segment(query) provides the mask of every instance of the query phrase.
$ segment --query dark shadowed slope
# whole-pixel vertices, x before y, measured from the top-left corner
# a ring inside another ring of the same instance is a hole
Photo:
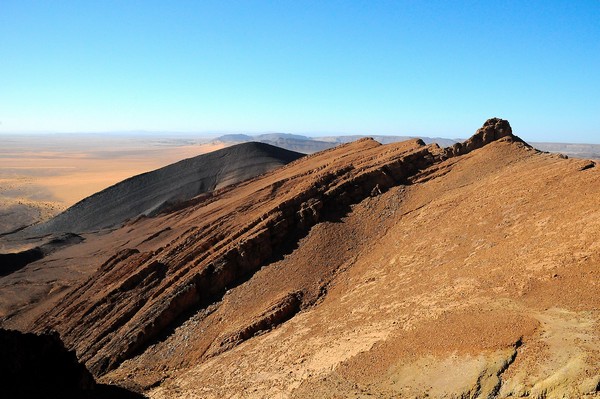
[[[96,384],[92,376],[83,365],[79,363],[74,352],[66,350],[58,334],[43,334],[39,335],[8,330],[0,329],[0,381],[2,397],[26,399],[32,398],[59,399],[143,399],[144,396],[116,386]]]
[[[84,199],[44,224],[27,229],[26,233],[40,234],[62,232],[87,232],[117,226],[129,219],[144,215],[152,215],[165,208],[210,191],[251,178],[300,158],[303,154],[298,153],[262,143],[248,142],[184,160],[153,171],[132,177]]]

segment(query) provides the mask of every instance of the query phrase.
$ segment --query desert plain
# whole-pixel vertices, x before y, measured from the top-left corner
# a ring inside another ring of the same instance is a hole
[[[63,133],[59,134],[24,134],[2,135],[0,150],[0,235],[37,222],[44,221],[86,197],[129,177],[167,165],[182,159],[213,151],[224,147],[225,143],[214,143],[205,138],[163,135],[133,134],[92,134]]]

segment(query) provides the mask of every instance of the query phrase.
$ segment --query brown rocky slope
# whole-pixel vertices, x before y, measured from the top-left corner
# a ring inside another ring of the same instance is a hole
[[[445,150],[416,140],[384,146],[367,139],[309,156],[255,179],[219,191],[210,198],[199,198],[174,213],[140,221],[52,255],[53,264],[84,261],[93,275],[65,295],[54,298],[56,306],[41,315],[37,303],[4,322],[26,327],[35,314],[34,330],[52,327],[98,377],[146,389],[151,397],[481,397],[563,397],[598,396],[600,353],[598,275],[600,268],[600,173],[593,162],[540,153],[514,137],[507,122],[492,118],[469,141]],[[95,252],[96,264],[81,254]]]

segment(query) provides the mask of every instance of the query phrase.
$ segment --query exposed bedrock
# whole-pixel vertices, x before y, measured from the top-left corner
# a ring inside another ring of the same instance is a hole
[[[251,338],[263,332],[270,330],[275,327],[292,318],[301,308],[303,296],[302,292],[292,292],[279,299],[276,303],[272,304],[268,309],[246,326],[227,334],[214,342],[212,346],[206,351],[205,356],[210,357],[226,351]]]
[[[119,252],[102,264],[90,279],[66,296],[59,305],[38,319],[37,329],[57,328],[69,348],[76,349],[78,355],[95,375],[101,375],[119,366],[121,362],[141,352],[196,312],[220,300],[227,290],[248,280],[261,267],[284,253],[285,249],[305,235],[310,228],[322,220],[334,219],[347,212],[349,206],[398,185],[409,184],[419,172],[449,157],[463,154],[497,139],[512,135],[508,122],[491,118],[463,147],[444,150],[435,145],[427,146],[419,140],[382,146],[373,140],[365,139],[303,158],[253,181],[253,185],[242,184],[218,195],[220,209],[214,209],[215,197],[205,203],[194,204],[177,212],[191,215],[187,227],[176,231],[178,235],[167,244],[149,251],[141,252],[134,248]],[[302,293],[297,293],[273,308],[254,324],[223,341],[214,351],[226,349],[262,330],[286,320],[298,311],[302,303]],[[164,216],[164,224],[157,231],[166,228],[169,218]]]
[[[465,154],[482,147],[494,141],[507,137],[521,141],[521,140],[512,134],[512,129],[508,121],[498,118],[491,118],[486,121],[482,127],[478,129],[476,133],[468,140],[462,143],[457,143],[447,148],[446,152],[449,157],[461,155]]]

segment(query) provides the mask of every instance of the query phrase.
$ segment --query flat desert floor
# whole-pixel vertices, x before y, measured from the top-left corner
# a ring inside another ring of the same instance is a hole
[[[5,135],[1,136],[0,157],[0,235],[39,221],[44,221],[84,198],[131,176],[150,171],[180,160],[216,150],[225,147],[223,143],[215,144],[204,138],[148,136],[141,135],[61,134],[29,135]]]

